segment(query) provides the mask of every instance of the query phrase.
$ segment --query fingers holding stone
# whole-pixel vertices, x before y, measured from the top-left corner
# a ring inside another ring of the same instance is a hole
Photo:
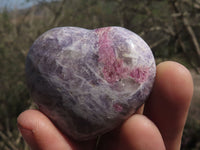
[[[134,149],[139,150],[165,150],[164,142],[163,141],[159,131],[152,121],[151,121],[146,117],[142,115],[138,114],[135,114],[126,121],[121,127],[110,134],[103,136],[101,141],[99,150],[123,150],[121,149],[132,150]]]
[[[144,114],[152,120],[158,127],[162,135],[165,142],[166,147],[171,150],[180,149],[181,138],[188,111],[192,96],[193,92],[193,84],[191,76],[188,70],[183,66],[177,63],[173,62],[165,62],[157,65],[157,74],[154,87],[151,95],[149,99],[145,105]]]
[[[77,144],[73,141],[63,135],[52,123],[45,115],[40,112],[36,110],[28,110],[22,113],[21,113],[17,120],[18,122],[18,127],[21,133],[25,140],[28,144],[33,150],[53,150],[57,149],[62,150],[79,150],[83,148],[91,149],[92,148],[87,146],[90,144],[86,145],[85,143],[80,143],[82,144],[82,148],[80,148],[81,146]]]

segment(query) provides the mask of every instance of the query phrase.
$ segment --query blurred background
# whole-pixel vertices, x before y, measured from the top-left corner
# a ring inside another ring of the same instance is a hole
[[[54,27],[63,26],[77,26],[92,29],[105,26],[122,26],[140,35],[150,46],[154,54],[157,63],[168,60],[176,61],[184,65],[191,71],[194,81],[194,94],[183,136],[181,150],[200,150],[200,0],[122,0],[34,0],[0,0],[0,150],[28,150],[28,146],[24,142],[18,131],[16,123],[17,116],[23,111],[31,107],[32,103],[25,83],[24,68],[26,56],[29,49],[32,44],[37,37],[44,32]]]

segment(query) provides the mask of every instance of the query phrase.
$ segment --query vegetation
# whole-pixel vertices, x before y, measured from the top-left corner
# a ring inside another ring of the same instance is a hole
[[[175,60],[194,70],[200,74],[200,21],[200,0],[165,0],[161,1],[157,0],[103,0],[99,1],[95,0],[64,0],[48,2],[44,0],[37,0],[39,4],[26,9],[18,9],[9,11],[5,7],[0,13],[0,98],[0,149],[4,150],[9,150],[28,149],[17,129],[16,122],[17,116],[24,110],[31,106],[31,102],[28,91],[26,87],[24,73],[24,67],[26,55],[34,40],[45,31],[54,27],[63,26],[78,26],[91,29],[106,26],[122,26],[135,32],[141,36],[150,45],[158,63],[164,60]],[[196,150],[200,148],[200,137],[198,133],[200,130],[199,121],[195,118],[191,117],[187,123],[184,133],[183,140],[182,149],[185,150],[189,149]]]

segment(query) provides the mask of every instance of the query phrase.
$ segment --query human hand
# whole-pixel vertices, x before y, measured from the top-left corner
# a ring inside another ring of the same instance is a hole
[[[118,128],[102,136],[98,144],[98,150],[169,150],[176,150],[180,149],[182,135],[190,104],[193,93],[193,84],[191,76],[188,70],[183,66],[174,62],[165,62],[157,65],[157,74],[154,86],[151,94],[145,105],[138,110],[136,114],[133,115]],[[61,133],[46,116],[37,110],[27,110],[18,116],[18,126],[21,133],[28,145],[34,150],[94,150],[96,144],[96,140],[94,140],[83,142],[78,142],[68,138]]]

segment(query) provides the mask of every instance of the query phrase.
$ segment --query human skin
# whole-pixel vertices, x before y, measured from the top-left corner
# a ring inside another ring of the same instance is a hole
[[[124,150],[122,149],[131,150],[176,150],[180,149],[182,135],[188,112],[193,93],[193,82],[189,71],[183,66],[175,62],[168,61],[159,64],[157,67],[157,73],[154,86],[151,94],[145,105],[138,110],[136,114],[133,115],[118,128],[102,136],[98,144],[98,150]],[[33,150],[53,150],[57,149],[62,150],[93,150],[96,145],[96,140],[92,140],[83,142],[78,142],[71,139],[61,133],[46,116],[37,110],[26,110],[18,116],[18,127],[24,139]]]

